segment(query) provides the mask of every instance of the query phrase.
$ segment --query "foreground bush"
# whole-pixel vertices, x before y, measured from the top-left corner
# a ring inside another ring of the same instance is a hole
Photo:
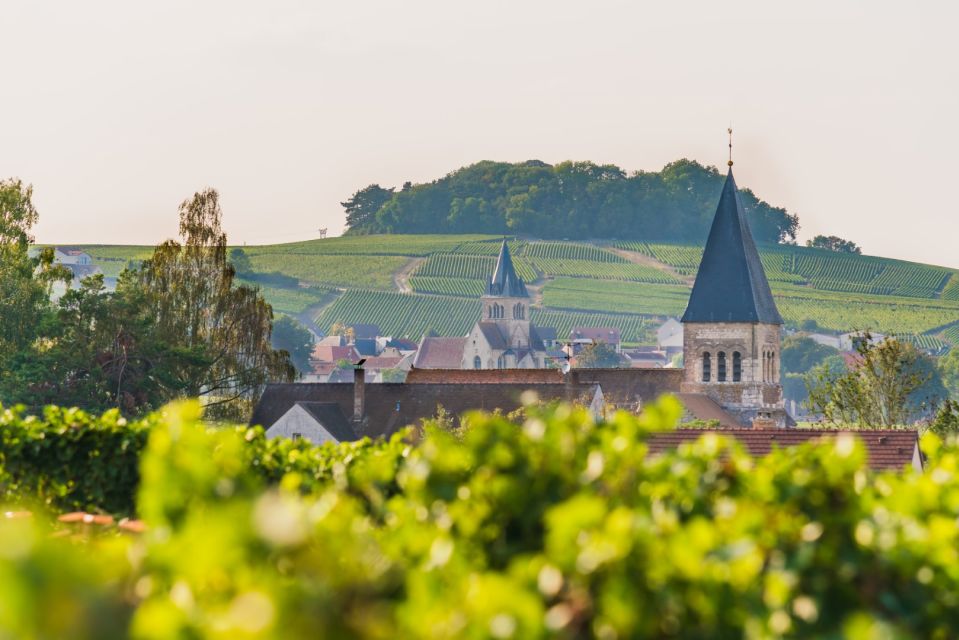
[[[946,638],[957,636],[959,483],[956,453],[932,435],[923,441],[931,461],[927,473],[873,474],[865,468],[865,450],[851,436],[751,459],[732,441],[711,434],[670,454],[649,458],[645,441],[651,432],[673,425],[680,409],[666,400],[637,418],[622,413],[600,425],[570,407],[530,409],[521,425],[498,416],[476,415],[461,438],[434,429],[414,445],[403,435],[384,442],[318,447],[263,443],[260,430],[204,430],[194,406],[170,407],[151,429],[141,464],[137,509],[149,528],[141,537],[73,530],[54,538],[40,518],[0,520],[0,637],[163,638],[175,637],[560,638],[899,637]]]

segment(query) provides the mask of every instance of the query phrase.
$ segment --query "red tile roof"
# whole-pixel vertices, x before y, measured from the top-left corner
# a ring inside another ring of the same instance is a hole
[[[475,369],[471,370],[455,369],[423,369],[415,367],[407,374],[406,384],[425,384],[448,383],[477,384],[546,384],[551,383],[560,384],[564,383],[564,375],[557,369]]]
[[[461,366],[463,354],[467,339],[466,337],[424,337],[420,344],[414,363],[415,367],[434,369],[455,369]]]
[[[849,434],[860,439],[866,445],[869,467],[875,470],[900,470],[913,463],[918,444],[918,432],[910,430],[875,430],[841,431],[784,428],[770,429],[725,428],[721,429],[679,429],[674,431],[654,434],[649,442],[651,453],[657,453],[676,448],[681,444],[694,441],[707,432],[734,437],[751,456],[759,457],[768,454],[775,448],[801,445],[811,441],[832,439],[842,434]]]
[[[616,344],[621,342],[621,338],[620,329],[613,327],[574,327],[570,334],[570,338],[574,340],[581,339],[591,340],[595,342],[601,341],[610,344]]]
[[[314,346],[314,349],[310,359],[320,362],[337,362],[344,359],[348,360],[352,363],[359,359],[359,355],[352,346],[333,346],[318,344]]]

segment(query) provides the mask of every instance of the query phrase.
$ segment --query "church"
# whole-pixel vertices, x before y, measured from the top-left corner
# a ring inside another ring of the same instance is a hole
[[[530,298],[524,282],[516,273],[507,243],[504,238],[501,246],[494,271],[482,297],[482,319],[476,323],[468,335],[464,345],[461,369],[528,369],[543,368],[547,366],[547,355],[546,348],[530,320]]]
[[[303,436],[315,441],[338,441],[390,435],[400,428],[433,417],[440,406],[456,417],[469,410],[500,410],[507,414],[521,406],[524,391],[535,391],[542,400],[559,399],[580,402],[599,415],[610,409],[637,411],[663,394],[674,394],[685,407],[684,421],[715,424],[725,428],[774,428],[794,425],[785,411],[779,369],[783,320],[775,304],[734,179],[730,164],[686,310],[682,318],[684,369],[597,369],[575,368],[566,372],[548,365],[546,349],[530,319],[530,298],[523,280],[516,274],[507,243],[503,241],[494,271],[482,297],[482,317],[465,338],[436,338],[432,349],[443,356],[446,368],[413,368],[403,383],[365,384],[363,370],[357,367],[352,383],[270,384],[255,407],[251,423],[265,426],[269,435]]]

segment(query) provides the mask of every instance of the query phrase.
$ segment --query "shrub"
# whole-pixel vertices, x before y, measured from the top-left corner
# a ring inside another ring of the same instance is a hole
[[[149,528],[141,538],[113,538],[121,553],[96,536],[72,542],[35,533],[13,537],[14,522],[0,521],[0,541],[17,540],[0,551],[0,635],[50,636],[58,615],[72,615],[75,637],[111,637],[111,630],[96,629],[94,612],[120,607],[113,620],[132,620],[125,633],[139,638],[204,637],[522,638],[955,637],[959,461],[954,445],[930,434],[924,438],[930,472],[872,473],[865,466],[865,448],[851,435],[784,450],[756,460],[718,432],[671,452],[649,456],[648,436],[675,423],[681,408],[668,400],[649,406],[640,418],[623,413],[598,424],[584,411],[566,406],[528,407],[520,423],[499,415],[469,415],[470,428],[454,436],[428,425],[416,443],[405,433],[388,440],[312,447],[283,440],[266,442],[260,429],[205,429],[194,406],[173,407],[155,421],[142,460],[138,507]],[[49,603],[53,592],[64,597],[46,616],[3,617],[8,595]],[[30,583],[39,569],[58,561],[82,566],[91,555],[107,565],[100,572],[51,574],[50,583]]]

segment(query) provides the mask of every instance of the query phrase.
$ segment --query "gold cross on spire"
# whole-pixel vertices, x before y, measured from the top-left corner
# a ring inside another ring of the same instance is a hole
[[[731,127],[727,129],[729,136],[729,155],[728,166],[731,167],[733,166],[732,153],[732,135],[733,131]]]

